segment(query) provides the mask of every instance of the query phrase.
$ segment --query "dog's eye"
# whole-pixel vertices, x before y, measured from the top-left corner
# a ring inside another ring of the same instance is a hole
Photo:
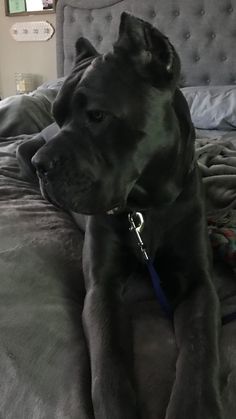
[[[103,121],[106,115],[105,112],[98,110],[92,110],[87,112],[88,117],[91,122],[96,122],[98,123]]]

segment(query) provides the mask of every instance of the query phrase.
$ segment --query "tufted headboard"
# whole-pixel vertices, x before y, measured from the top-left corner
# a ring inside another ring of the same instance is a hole
[[[57,63],[59,76],[65,75],[70,71],[74,58],[74,46],[76,39],[80,36],[87,37],[101,53],[109,50],[117,35],[120,13],[125,10],[144,19],[155,25],[168,36],[180,55],[182,64],[182,74],[181,85],[187,86],[206,85],[219,85],[236,84],[236,0],[59,0],[57,6]]]

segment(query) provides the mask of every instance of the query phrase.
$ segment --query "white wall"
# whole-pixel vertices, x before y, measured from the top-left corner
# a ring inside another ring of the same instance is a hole
[[[34,15],[18,17],[6,17],[5,15],[4,0],[0,0],[0,97],[6,97],[15,93],[15,87],[14,72],[20,72],[31,73],[41,77],[43,81],[54,79],[56,76],[56,45],[55,34],[49,41],[43,42],[20,42],[14,41],[10,34],[9,30],[13,23],[18,22],[42,20],[46,20],[55,26],[55,14]]]

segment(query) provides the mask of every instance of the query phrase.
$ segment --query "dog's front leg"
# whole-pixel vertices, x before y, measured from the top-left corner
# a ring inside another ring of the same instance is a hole
[[[182,301],[176,309],[174,317],[174,324],[179,353],[176,368],[176,377],[165,419],[222,419],[222,413],[219,388],[219,332],[220,326],[219,303],[215,288],[212,282],[210,265],[207,246],[207,233],[201,235],[206,239],[199,239],[198,244],[195,235],[195,244],[190,233],[190,241],[185,236],[185,242],[189,252],[192,256],[191,260],[185,260],[185,271],[183,274],[183,279],[188,286],[188,290]]]
[[[176,368],[176,380],[173,388],[169,405],[167,410],[166,419],[222,419],[219,389],[219,366],[218,343],[218,332],[219,326],[217,323],[215,314],[217,309],[217,302],[210,284],[194,289],[191,293],[192,295],[177,308],[174,319],[176,336],[179,348],[179,353]]]
[[[83,264],[87,291],[85,301],[83,313],[83,323],[89,349],[91,366],[92,388],[92,396],[95,419],[136,419],[135,395],[127,373],[128,367],[126,360],[124,347],[127,343],[122,335],[126,320],[125,319],[120,298],[121,277],[125,273],[121,270],[123,256],[120,248],[119,241],[110,226],[105,226],[98,225],[97,221],[90,217],[87,226],[84,245]]]

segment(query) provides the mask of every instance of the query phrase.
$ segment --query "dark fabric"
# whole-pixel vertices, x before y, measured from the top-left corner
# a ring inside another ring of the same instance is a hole
[[[220,222],[216,223],[209,220],[209,234],[211,241],[212,247],[215,253],[216,257],[219,257],[234,269],[236,274],[236,220],[233,220],[233,216],[232,219],[227,223]]]
[[[58,89],[52,89],[39,89],[28,95],[27,94],[10,97],[0,101],[0,137],[7,137],[25,134],[33,134],[39,132],[48,125],[54,122],[54,119],[51,112],[52,104],[58,92]]]

